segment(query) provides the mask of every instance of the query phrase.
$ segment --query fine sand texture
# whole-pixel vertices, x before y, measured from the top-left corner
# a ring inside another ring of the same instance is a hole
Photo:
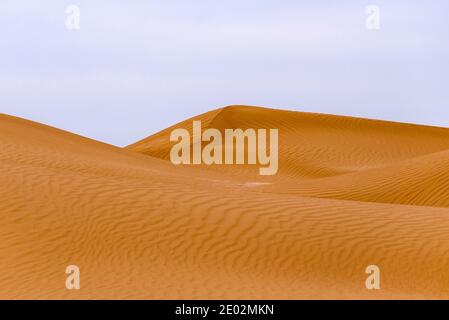
[[[449,129],[376,120],[244,106],[229,106],[194,117],[124,148],[119,148],[41,124],[0,113],[0,299],[447,299],[449,295]],[[177,127],[192,130],[192,120],[202,120],[203,129],[262,128],[279,130],[279,170],[275,176],[261,176],[258,171],[259,165],[173,165],[170,161],[170,132]],[[65,267],[76,264],[80,269],[81,290],[66,290]],[[365,286],[367,265],[378,265],[381,272],[381,290],[368,290]]]

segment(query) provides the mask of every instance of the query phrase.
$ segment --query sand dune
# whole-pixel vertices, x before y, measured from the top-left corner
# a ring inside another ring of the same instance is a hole
[[[338,116],[277,110],[255,107],[233,106],[215,110],[183,122],[125,148],[119,148],[16,117],[0,115],[0,216],[0,298],[98,299],[102,298],[167,299],[211,299],[422,298],[447,298],[449,293],[449,178],[449,129]],[[204,126],[223,130],[227,128],[279,128],[279,173],[274,176],[260,176],[254,165],[173,166],[168,159],[170,148],[169,135],[172,129],[180,127],[191,129],[192,119],[202,120]],[[381,290],[366,290],[365,285],[365,267],[371,264],[379,265],[382,273]],[[79,265],[81,272],[81,290],[65,289],[65,267],[70,264]]]
[[[172,145],[169,141],[169,134],[174,128],[183,127],[191,131],[192,120],[202,120],[205,127],[213,127],[222,131],[226,128],[279,128],[280,159],[279,172],[282,179],[293,178],[295,182],[299,179],[311,179],[339,175],[389,165],[400,161],[449,149],[449,129],[383,121],[330,115],[277,110],[257,107],[235,106],[228,106],[187,120],[140,141],[127,147],[128,149],[163,159],[169,159],[169,152]],[[258,175],[257,171],[247,166],[248,174]],[[222,166],[211,167],[223,171]],[[231,173],[238,168],[231,168]]]

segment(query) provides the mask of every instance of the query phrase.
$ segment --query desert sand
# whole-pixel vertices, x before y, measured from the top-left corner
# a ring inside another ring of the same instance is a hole
[[[368,119],[230,105],[187,120],[124,148],[112,146],[44,125],[4,114],[0,115],[0,299],[428,299],[449,297],[449,129]],[[169,159],[171,130],[180,127],[191,129],[192,119],[202,120],[203,126],[223,130],[227,128],[279,128],[279,172],[273,176],[260,176],[255,165],[174,166]],[[381,290],[365,289],[365,267],[374,264],[381,269]],[[81,273],[81,290],[67,290],[65,268],[72,264],[79,266]]]

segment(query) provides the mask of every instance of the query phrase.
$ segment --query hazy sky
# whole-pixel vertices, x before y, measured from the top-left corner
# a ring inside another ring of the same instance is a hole
[[[449,1],[375,1],[327,1],[235,0],[217,1],[71,0],[0,0],[0,112],[35,120],[116,145],[126,145],[188,117],[228,104],[245,104],[297,110],[357,116],[436,125],[449,126]],[[65,23],[67,17],[66,8],[70,3],[80,7],[80,30],[67,30]],[[366,6],[373,4],[380,8],[380,30],[366,29]]]

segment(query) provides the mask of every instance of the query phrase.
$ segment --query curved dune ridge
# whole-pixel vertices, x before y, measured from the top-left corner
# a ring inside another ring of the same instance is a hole
[[[268,109],[259,107],[231,106],[211,111],[180,123],[125,148],[119,148],[34,122],[6,115],[0,115],[0,166],[1,170],[0,207],[0,299],[116,299],[336,299],[447,298],[449,293],[449,139],[449,129],[358,118]],[[171,130],[182,127],[191,130],[192,120],[201,120],[204,128],[254,128],[279,129],[279,170],[276,176],[260,176],[256,165],[173,165],[169,159]],[[65,289],[65,267],[72,264],[79,266],[81,273],[81,290]],[[381,290],[368,290],[365,286],[367,265],[378,265],[381,271]]]
[[[279,130],[279,174],[283,180],[287,178],[296,182],[300,179],[312,179],[342,175],[391,165],[401,161],[442,151],[449,149],[449,129],[401,123],[322,114],[288,111],[246,106],[228,106],[189,119],[133,144],[127,147],[127,149],[166,160],[169,159],[170,150],[174,143],[170,143],[169,137],[172,130],[176,128],[185,128],[192,132],[192,120],[201,120],[204,128],[215,128],[224,133],[224,129],[274,128]],[[231,167],[228,173],[239,172],[244,167],[246,174],[258,176],[258,171],[251,166],[239,166],[239,168]],[[227,166],[211,166],[211,168],[223,171]]]

